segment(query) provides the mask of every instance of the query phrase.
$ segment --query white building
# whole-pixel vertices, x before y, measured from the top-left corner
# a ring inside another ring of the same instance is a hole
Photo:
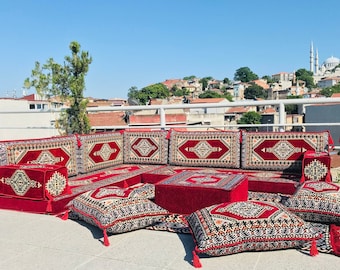
[[[340,76],[340,59],[336,57],[332,56],[328,58],[320,65],[319,64],[319,59],[318,50],[316,49],[314,53],[313,43],[311,43],[310,50],[310,71],[313,72],[314,76],[314,82],[317,83],[322,79],[326,77],[333,77]]]
[[[55,127],[55,124],[60,115],[56,110],[61,108],[62,104],[57,102],[52,103],[46,100],[39,99],[35,94],[20,98],[0,98],[0,140],[13,140],[18,139],[41,138],[61,135]]]

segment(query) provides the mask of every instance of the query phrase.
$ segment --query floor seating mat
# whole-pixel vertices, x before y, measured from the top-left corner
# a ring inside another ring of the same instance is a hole
[[[279,193],[288,194],[293,194],[298,186],[301,176],[297,173],[292,172],[272,171],[245,170],[237,169],[206,168],[202,167],[170,166],[164,166],[148,172],[142,174],[142,181],[150,183],[156,183],[169,177],[185,171],[193,171],[205,173],[232,173],[237,174],[239,173],[248,175],[248,187],[250,191],[261,192]]]

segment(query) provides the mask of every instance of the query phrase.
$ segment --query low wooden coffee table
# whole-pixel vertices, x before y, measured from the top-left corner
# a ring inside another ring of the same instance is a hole
[[[199,209],[212,205],[225,202],[244,201],[248,199],[248,175],[227,173],[215,173],[217,174],[189,171],[185,171],[165,179],[159,182],[155,185],[155,202],[162,207],[174,213],[189,214]]]

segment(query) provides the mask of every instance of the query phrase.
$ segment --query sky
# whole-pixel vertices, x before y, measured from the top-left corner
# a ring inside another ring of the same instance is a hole
[[[193,75],[199,78],[210,76],[218,80],[228,78],[232,80],[237,69],[248,66],[259,77],[285,72],[293,72],[301,68],[309,69],[309,54],[311,42],[318,51],[320,64],[329,57],[334,56],[340,58],[340,0],[313,1],[309,0],[288,0],[284,1],[262,0],[245,0],[241,1],[223,0],[59,0],[0,0],[0,97],[13,96],[22,97],[24,80],[29,77],[36,61],[44,64],[50,57],[62,65],[65,56],[72,55],[69,46],[72,41],[77,41],[81,46],[81,50],[88,51],[93,60],[86,78],[85,97],[104,98],[127,98],[128,90],[135,85],[138,89],[170,79],[179,79]],[[29,89],[26,94],[36,93],[34,89]]]

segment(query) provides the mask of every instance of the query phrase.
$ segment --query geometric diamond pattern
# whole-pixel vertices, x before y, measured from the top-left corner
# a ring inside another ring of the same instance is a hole
[[[314,159],[314,160],[305,166],[304,171],[305,176],[310,180],[314,181],[318,181],[326,176],[328,172],[328,167],[323,163],[316,159]]]
[[[40,188],[42,185],[40,183],[29,178],[25,172],[26,171],[20,170],[16,170],[12,176],[13,177],[7,178],[1,178],[0,181],[5,184],[10,185],[15,193],[20,196],[24,196],[30,188]]]
[[[153,151],[157,149],[158,148],[154,145],[152,145],[148,139],[141,139],[138,143],[138,144],[132,146],[132,149],[137,150],[141,155],[142,156],[149,156],[149,154]]]

